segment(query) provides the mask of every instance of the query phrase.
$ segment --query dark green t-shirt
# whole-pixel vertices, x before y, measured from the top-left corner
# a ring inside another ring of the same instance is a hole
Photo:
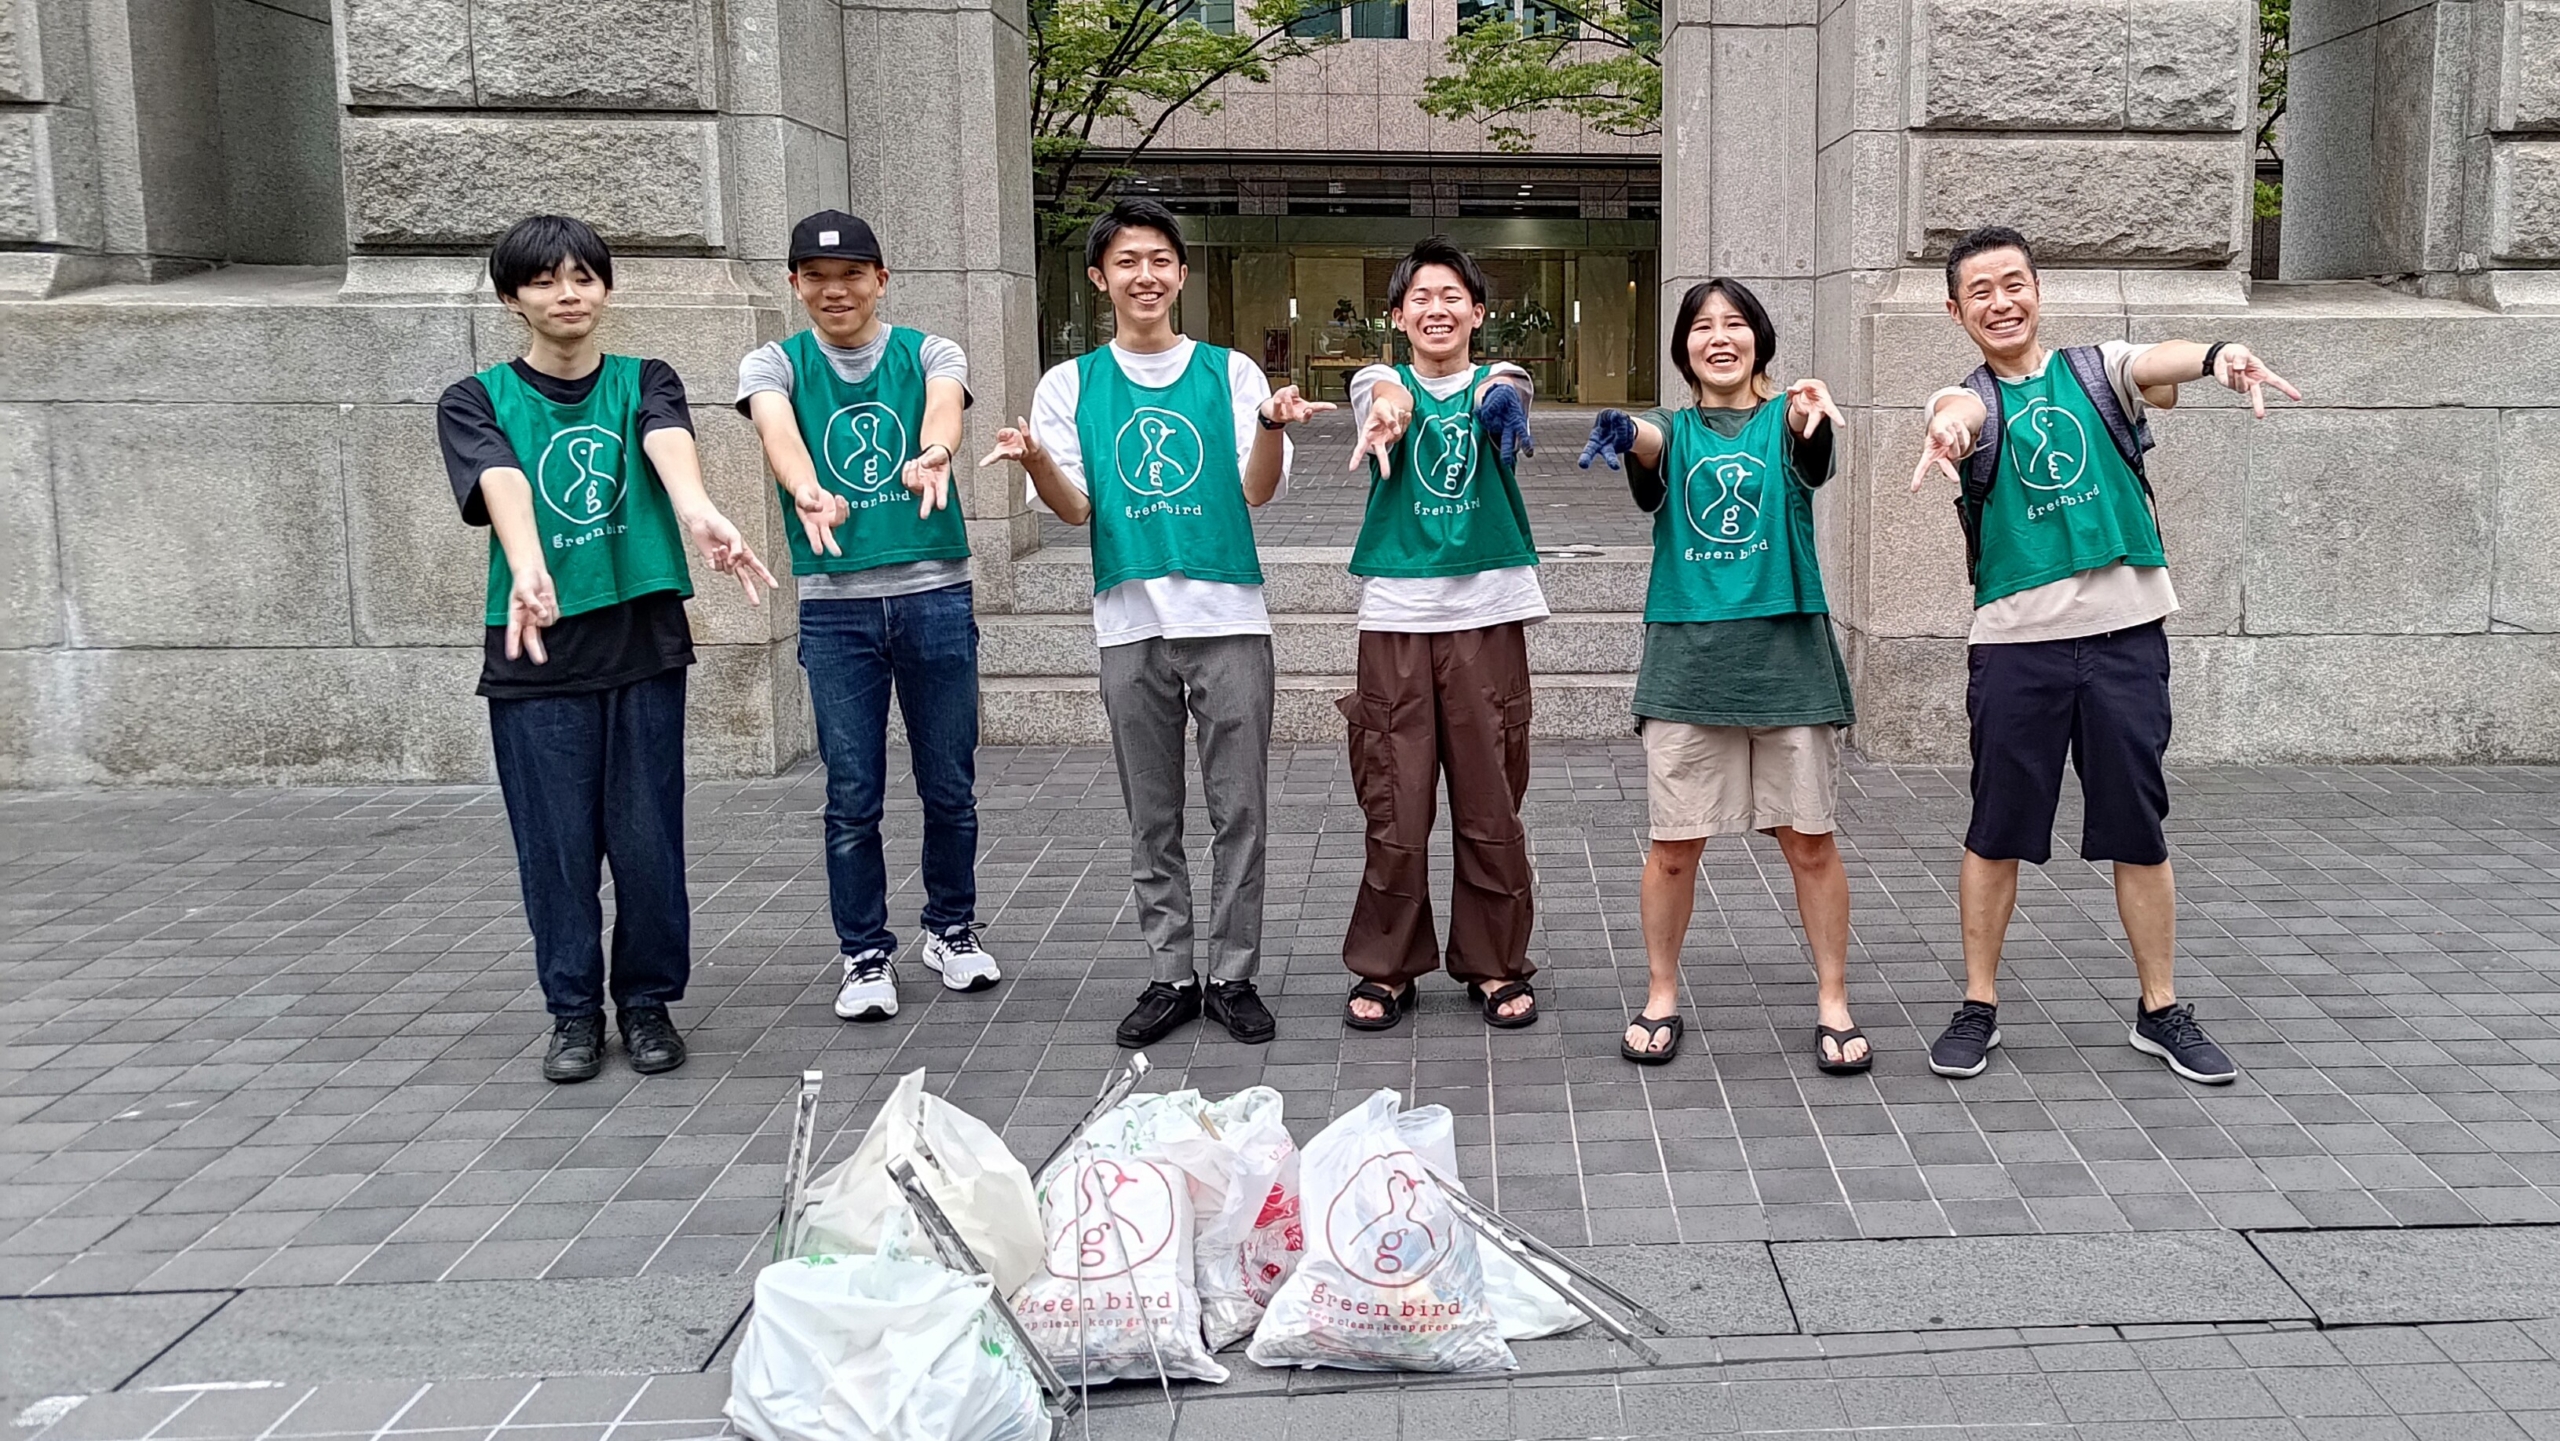
[[[1716,726],[1846,725],[1855,721],[1851,689],[1828,616],[1816,612],[1722,621],[1649,623],[1632,711],[1638,716]],[[1835,453],[1829,426],[1808,441],[1789,432],[1788,455],[1796,479],[1810,489],[1825,483],[1833,473]],[[1650,513],[1664,503],[1666,487],[1661,473],[1628,457],[1628,479],[1638,506]],[[1694,413],[1721,437],[1738,437],[1753,411],[1702,408]],[[1667,438],[1672,434],[1677,412],[1661,408],[1639,417]]]

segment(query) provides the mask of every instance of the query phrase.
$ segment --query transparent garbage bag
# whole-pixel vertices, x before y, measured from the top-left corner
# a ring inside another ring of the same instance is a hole
[[[803,1253],[824,1257],[876,1253],[890,1217],[906,1218],[908,1205],[885,1169],[894,1159],[911,1159],[921,1180],[1007,1298],[1040,1270],[1045,1249],[1039,1210],[1027,1172],[992,1129],[955,1105],[924,1090],[924,1070],[906,1074],[880,1108],[854,1155],[813,1182],[804,1214]]]

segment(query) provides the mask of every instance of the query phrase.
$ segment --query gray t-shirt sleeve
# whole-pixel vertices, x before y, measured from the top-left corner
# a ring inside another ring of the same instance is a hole
[[[927,380],[951,379],[962,386],[964,410],[974,404],[974,397],[968,390],[967,358],[964,351],[955,341],[925,332],[920,345],[920,362]]]
[[[741,414],[748,414],[748,399],[757,393],[772,392],[790,396],[794,387],[794,370],[789,357],[778,342],[767,342],[748,354],[740,363],[739,385],[736,404]]]

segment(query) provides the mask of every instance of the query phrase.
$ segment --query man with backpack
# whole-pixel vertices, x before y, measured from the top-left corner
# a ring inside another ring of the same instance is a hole
[[[2140,1007],[2128,1041],[2191,1082],[2228,1084],[2239,1071],[2174,994],[2175,892],[2164,829],[2168,795],[2163,759],[2172,728],[2165,616],[2178,609],[2141,456],[2150,447],[2146,410],[2175,406],[2178,386],[2205,378],[2245,395],[2262,418],[2267,387],[2298,400],[2301,394],[2239,343],[2174,341],[2047,350],[2038,341],[2040,286],[2029,242],[2014,229],[1986,226],[1959,239],[1947,257],[1948,308],[1984,357],[1964,383],[1930,396],[1927,436],[1912,488],[1920,492],[1934,468],[1957,482],[1976,612],[1970,636],[1968,706],[1973,806],[1960,882],[1966,997],[1931,1051],[1931,1070],[1951,1078],[1980,1075],[1999,1040],[1996,982],[2022,861],[2047,862],[2066,753],[2084,789],[2083,859],[2113,862],[2118,908],[2140,981]]]

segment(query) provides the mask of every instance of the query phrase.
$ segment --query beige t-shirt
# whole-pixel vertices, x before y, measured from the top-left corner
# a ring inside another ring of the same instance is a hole
[[[2139,626],[2164,618],[2180,608],[2166,567],[2135,566],[2118,561],[2006,596],[1977,608],[1969,637],[1970,644],[2023,643],[2074,638]],[[2151,346],[2110,339],[2100,346],[2105,370],[2128,419],[2140,421],[2147,407],[2130,375],[2131,364]],[[1926,400],[1923,413],[1933,413],[1943,397],[1970,393],[1960,386],[1941,389]],[[2044,364],[2053,364],[2057,354],[2049,351]]]

